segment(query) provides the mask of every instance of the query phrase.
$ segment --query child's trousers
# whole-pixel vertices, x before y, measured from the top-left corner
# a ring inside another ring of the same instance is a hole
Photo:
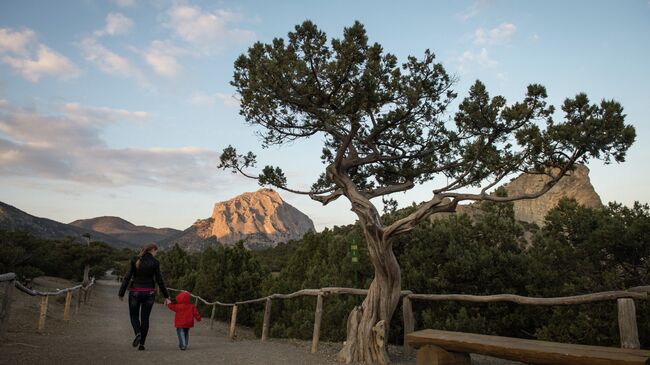
[[[187,348],[189,339],[189,328],[178,328],[176,329],[179,342],[179,347],[185,349],[183,348]]]

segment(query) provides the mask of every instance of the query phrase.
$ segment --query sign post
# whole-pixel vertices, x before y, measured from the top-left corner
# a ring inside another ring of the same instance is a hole
[[[358,247],[355,241],[353,239],[350,247],[351,253],[351,259],[353,266],[355,274],[355,288],[359,288],[358,277],[358,266],[359,258]]]

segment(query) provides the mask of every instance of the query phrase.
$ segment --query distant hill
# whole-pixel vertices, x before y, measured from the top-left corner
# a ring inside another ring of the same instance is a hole
[[[199,219],[188,228],[159,242],[162,248],[170,248],[176,243],[184,249],[188,251],[202,251],[209,246],[218,246],[219,244],[216,238],[211,233],[211,229],[214,221],[211,217],[206,219]]]
[[[133,245],[116,237],[109,235],[90,229],[75,226],[58,222],[51,219],[36,217],[10,205],[0,202],[0,229],[11,231],[25,231],[37,237],[45,239],[62,239],[68,237],[73,238],[81,243],[85,243],[87,239],[82,236],[89,233],[92,240],[102,241],[114,247],[125,247],[132,248]]]
[[[127,242],[133,246],[137,247],[147,243],[161,241],[166,239],[181,232],[182,231],[170,228],[157,228],[141,225],[135,225],[121,218],[112,216],[103,216],[94,218],[77,220],[70,223],[70,225],[98,232],[115,237],[122,241]]]
[[[199,219],[190,227],[184,231],[161,242],[164,247],[168,247],[176,243],[188,250],[201,250],[207,246],[218,243],[226,245],[231,245],[241,240],[247,248],[255,250],[273,247],[279,243],[299,239],[306,233],[315,230],[313,222],[308,216],[289,204],[283,201],[278,193],[270,189],[261,189],[255,192],[247,192],[226,201],[215,203],[212,216],[206,219]]]

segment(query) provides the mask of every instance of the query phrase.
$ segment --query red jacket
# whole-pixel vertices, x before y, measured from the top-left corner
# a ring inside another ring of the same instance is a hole
[[[176,296],[176,304],[168,303],[167,307],[176,313],[175,316],[175,328],[192,328],[194,325],[194,319],[201,322],[201,318],[195,306],[196,305],[191,304],[190,295],[188,292],[182,292]]]

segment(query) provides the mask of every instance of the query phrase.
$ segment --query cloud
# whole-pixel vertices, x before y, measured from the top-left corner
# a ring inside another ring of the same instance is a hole
[[[221,93],[216,93],[217,98],[218,98],[222,101],[225,106],[237,108],[241,105],[239,101],[234,95]]]
[[[38,42],[36,33],[30,29],[26,29],[18,32],[8,28],[0,28],[0,61],[12,67],[28,80],[37,83],[44,74],[62,79],[68,79],[77,77],[81,72],[79,68],[71,61],[67,58],[43,44]]]
[[[483,68],[495,68],[498,64],[498,62],[490,57],[486,48],[482,48],[478,53],[476,53],[469,51],[465,51],[458,59],[458,68],[460,73],[464,74],[468,73],[470,68],[472,64],[476,64]]]
[[[516,26],[511,23],[503,23],[498,26],[494,28],[489,30],[485,30],[484,28],[479,28],[475,31],[474,36],[474,43],[479,46],[490,45],[509,45],[516,30]]]
[[[541,39],[541,37],[536,33],[535,33],[530,37],[532,38],[530,38],[533,43],[538,43]]]
[[[79,45],[83,52],[85,59],[98,67],[102,71],[108,74],[118,76],[129,77],[134,78],[144,85],[148,84],[141,70],[126,58],[119,55],[109,50],[99,43],[97,41],[94,37],[87,37],[81,41]]]
[[[30,29],[26,29],[22,31],[16,31],[6,28],[0,28],[0,52],[8,52],[21,55],[28,55],[28,46],[36,42],[37,38],[36,33]]]
[[[119,7],[124,8],[131,7],[135,5],[135,0],[113,0],[114,3]]]
[[[3,62],[9,65],[21,73],[28,80],[37,83],[42,75],[48,75],[57,77],[63,79],[68,79],[77,77],[80,73],[79,68],[67,58],[44,45],[40,44],[37,52],[34,58],[25,58],[6,56],[2,58]]]
[[[120,35],[128,33],[133,26],[134,26],[134,22],[130,19],[119,13],[109,13],[106,18],[106,24],[104,29],[95,32],[95,35],[102,36],[106,34],[111,35]]]
[[[235,95],[223,93],[218,92],[210,95],[203,92],[196,92],[191,95],[190,99],[190,103],[201,106],[210,106],[215,105],[217,101],[221,101],[224,105],[228,107],[239,108],[240,104],[238,100]]]
[[[458,15],[463,22],[475,17],[479,14],[488,6],[489,2],[488,0],[476,0],[462,12]]]
[[[209,95],[205,93],[201,92],[196,92],[191,95],[189,100],[191,104],[197,105],[200,106],[208,106],[215,105],[217,100],[217,99],[216,95]]]
[[[182,49],[174,46],[167,42],[165,42],[158,40],[152,42],[150,46],[143,54],[145,60],[153,69],[157,73],[166,77],[176,77],[182,70],[182,66],[178,63],[177,56],[186,52]]]
[[[218,152],[197,147],[155,148],[110,148],[101,136],[105,128],[119,122],[134,122],[151,119],[150,115],[146,112],[100,107],[88,107],[75,103],[64,104],[57,113],[47,113],[13,106],[6,100],[0,103],[0,176],[43,178],[79,182],[94,186],[119,186],[132,185],[151,186],[176,190],[210,191],[221,182],[217,180],[230,178],[217,175]]]
[[[203,48],[213,49],[214,48],[221,48],[231,43],[245,43],[255,39],[255,33],[251,31],[232,27],[231,24],[239,22],[243,20],[242,16],[236,13],[227,10],[203,11],[199,6],[183,5],[175,5],[167,11],[167,19],[165,23],[168,27],[172,28],[183,40]]]

